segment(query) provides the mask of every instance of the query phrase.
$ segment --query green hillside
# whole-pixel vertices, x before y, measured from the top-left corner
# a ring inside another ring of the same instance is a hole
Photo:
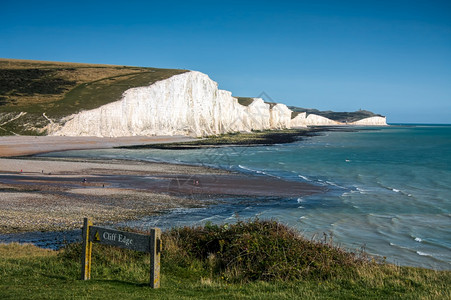
[[[49,122],[48,118],[56,122],[64,117],[82,110],[93,109],[108,103],[119,100],[123,92],[130,88],[144,86],[169,77],[186,72],[187,70],[147,68],[139,67],[69,63],[6,59],[0,59],[0,135],[11,135],[15,134],[30,135],[46,134],[42,130]]]

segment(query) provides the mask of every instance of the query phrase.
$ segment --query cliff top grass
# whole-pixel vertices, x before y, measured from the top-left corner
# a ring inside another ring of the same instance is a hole
[[[5,59],[0,59],[0,122],[1,126],[0,135],[23,134],[35,135],[40,133],[38,129],[45,126],[49,122],[43,114],[51,119],[58,120],[64,117],[83,110],[93,109],[112,102],[119,100],[123,92],[130,88],[150,85],[155,82],[187,71],[185,70],[150,68],[126,66],[72,63],[49,62],[25,60]],[[13,120],[20,112],[27,113]]]
[[[72,244],[60,251],[49,251],[29,245],[0,245],[0,293],[3,299],[61,299],[78,298],[101,299],[143,299],[147,298],[176,299],[450,299],[451,271],[437,271],[419,268],[402,267],[375,261],[360,252],[348,252],[333,246],[330,240],[314,241],[303,238],[295,231],[273,221],[253,221],[234,224],[214,225],[210,224],[200,227],[177,228],[163,233],[163,250],[161,260],[161,289],[152,290],[147,286],[150,275],[150,256],[146,254],[97,244],[93,245],[92,279],[88,281],[79,281],[80,270],[81,244]]]

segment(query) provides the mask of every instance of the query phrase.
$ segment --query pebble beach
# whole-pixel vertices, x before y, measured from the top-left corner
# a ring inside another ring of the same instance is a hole
[[[247,197],[279,194],[286,195],[311,194],[323,191],[318,187],[303,183],[295,184],[281,180],[255,177],[204,167],[173,164],[117,160],[81,159],[54,159],[30,156],[30,155],[65,149],[108,148],[120,145],[129,145],[135,143],[149,143],[150,138],[133,141],[133,138],[121,139],[104,139],[92,137],[89,144],[86,138],[47,137],[1,137],[0,142],[0,215],[0,234],[36,231],[55,231],[81,228],[83,218],[87,217],[100,224],[118,222],[161,213],[176,208],[200,207],[217,203],[223,195],[242,195]],[[165,138],[165,143],[189,139],[184,137]],[[156,138],[152,141],[161,143],[163,138]],[[16,157],[25,154],[29,156],[23,157]]]

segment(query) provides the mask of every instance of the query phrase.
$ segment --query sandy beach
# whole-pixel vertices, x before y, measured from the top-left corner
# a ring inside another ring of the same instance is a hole
[[[137,136],[112,138],[100,137],[78,137],[56,136],[5,136],[0,138],[0,157],[5,157],[31,155],[41,153],[70,150],[95,149],[102,149],[123,146],[130,146],[154,144],[182,142],[195,140],[197,139],[185,136],[151,136],[147,137]]]
[[[219,203],[222,196],[230,195],[249,197],[276,196],[297,197],[324,191],[319,187],[303,183],[286,181],[262,176],[251,176],[203,167],[182,165],[116,160],[56,159],[32,157],[6,158],[6,156],[29,155],[66,149],[109,148],[118,145],[128,145],[152,142],[158,143],[191,139],[182,137],[168,138],[164,137],[110,139],[53,137],[8,137],[0,139],[1,156],[0,160],[0,233],[7,233],[33,231],[53,231],[80,228],[83,217],[88,217],[99,223],[117,222],[159,213],[175,208],[197,207]]]

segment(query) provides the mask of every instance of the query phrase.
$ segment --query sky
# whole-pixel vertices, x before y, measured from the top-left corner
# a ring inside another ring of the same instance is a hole
[[[0,0],[0,58],[7,58],[187,69],[206,73],[219,84],[219,88],[231,91],[234,96],[256,97],[262,95],[267,100],[300,107],[339,111],[369,110],[387,116],[388,123],[451,123],[451,1],[382,0],[376,1],[321,0],[303,1],[212,1],[114,1],[40,1]]]

